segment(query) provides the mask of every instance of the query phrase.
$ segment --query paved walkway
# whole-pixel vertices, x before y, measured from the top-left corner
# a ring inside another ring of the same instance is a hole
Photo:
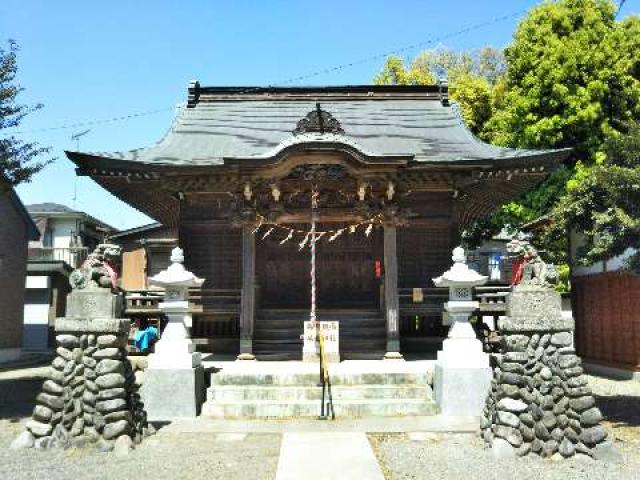
[[[252,419],[213,419],[202,417],[191,419],[177,419],[162,429],[171,433],[278,433],[338,432],[383,433],[428,432],[474,433],[479,430],[479,417],[455,417],[438,415],[428,416],[394,417],[374,417],[347,419],[337,419],[333,421],[319,421],[315,419],[270,419],[266,420]]]
[[[352,432],[328,433],[319,433],[284,433],[282,440],[276,476],[276,480],[352,480],[356,479],[379,480],[384,480],[383,474],[373,451],[365,434]]]

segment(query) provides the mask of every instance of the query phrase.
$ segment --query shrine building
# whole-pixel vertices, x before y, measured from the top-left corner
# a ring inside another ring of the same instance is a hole
[[[315,191],[317,303],[319,318],[340,321],[340,358],[376,358],[412,350],[412,339],[441,327],[442,298],[431,281],[451,266],[451,253],[467,226],[535,186],[569,155],[567,150],[523,150],[497,147],[479,141],[465,126],[455,104],[449,103],[447,84],[431,86],[359,86],[262,88],[246,87],[203,87],[194,81],[189,85],[187,103],[179,108],[168,133],[154,146],[123,152],[66,152],[80,175],[88,176],[113,194],[176,234],[179,245],[184,249],[187,268],[206,281],[200,294],[191,334],[203,345],[235,354],[251,354],[260,359],[301,359],[303,322],[309,318],[312,196]]]

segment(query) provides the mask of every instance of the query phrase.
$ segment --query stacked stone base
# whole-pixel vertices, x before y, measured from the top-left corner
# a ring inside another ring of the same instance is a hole
[[[545,457],[560,456],[566,458],[579,454],[598,457],[598,450],[608,449],[611,445],[606,430],[600,423],[602,417],[584,375],[580,359],[572,348],[572,331],[547,332],[520,332],[503,335],[503,354],[495,356],[496,366],[489,396],[481,419],[482,436],[498,456],[535,454]]]
[[[48,378],[43,384],[41,393],[37,396],[32,418],[26,424],[26,430],[14,443],[14,448],[36,447],[42,448],[81,446],[94,442],[101,451],[111,451],[117,444],[121,450],[130,450],[153,430],[147,426],[146,414],[139,396],[134,374],[125,349],[129,328],[129,321],[125,319],[107,319],[85,320],[73,318],[56,322],[57,357],[52,362]]]

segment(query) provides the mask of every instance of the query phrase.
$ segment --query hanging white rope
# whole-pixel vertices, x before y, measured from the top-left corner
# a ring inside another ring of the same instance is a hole
[[[362,226],[366,225],[373,228],[373,226],[382,224],[382,215],[378,214],[364,221],[349,225],[339,229],[333,230],[327,230],[321,231],[315,230],[317,241],[324,235],[330,235],[329,241],[332,242],[346,231],[350,233],[354,233]],[[276,229],[287,232],[287,236],[280,244],[286,243],[295,235],[299,234],[305,236],[310,235],[310,231],[288,227],[274,222],[268,221],[266,217],[258,213],[257,218],[259,223],[257,227],[253,232],[255,235],[262,226],[270,226],[269,230],[261,237],[264,239],[270,235]]]
[[[276,227],[272,227],[267,230],[267,231],[262,237],[263,240],[269,236],[273,231],[275,228]]]
[[[318,204],[318,198],[319,194],[315,185],[314,185],[312,190],[311,203],[311,229],[310,233],[311,241],[310,245],[311,253],[311,266],[310,270],[311,290],[311,297],[310,320],[311,327],[315,330],[316,320],[316,215]]]
[[[293,236],[293,230],[290,230],[288,236],[286,237],[281,241],[280,240],[280,245],[284,244],[285,243],[290,240]]]
[[[310,232],[304,237],[304,238],[302,242],[299,243],[299,251],[303,249],[306,245],[309,240],[309,239],[312,234],[312,232]],[[313,231],[313,222],[312,224],[312,231]]]

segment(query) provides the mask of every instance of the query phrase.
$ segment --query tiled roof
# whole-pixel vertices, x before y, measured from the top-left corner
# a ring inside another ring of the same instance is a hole
[[[394,87],[386,93],[383,87],[371,87],[371,95],[364,95],[362,87],[343,87],[337,94],[334,88],[306,88],[296,95],[296,89],[273,89],[259,95],[247,89],[234,93],[234,89],[203,88],[199,100],[178,108],[177,115],[168,133],[156,144],[151,147],[122,152],[94,153],[92,156],[153,165],[190,166],[220,165],[227,159],[268,159],[288,147],[303,141],[329,145],[342,144],[354,148],[369,157],[385,157],[400,156],[420,162],[443,163],[490,160],[498,162],[514,158],[533,158],[563,153],[559,151],[510,149],[489,145],[475,138],[463,123],[455,105],[444,102],[431,90],[415,87]],[[307,134],[305,139],[292,133],[298,122],[316,109],[317,104],[338,121],[344,133],[319,133]]]
[[[47,203],[31,204],[26,206],[27,211],[31,214],[36,213],[75,213],[79,214],[83,213],[72,209],[71,208],[61,204],[49,202],[45,202]]]

